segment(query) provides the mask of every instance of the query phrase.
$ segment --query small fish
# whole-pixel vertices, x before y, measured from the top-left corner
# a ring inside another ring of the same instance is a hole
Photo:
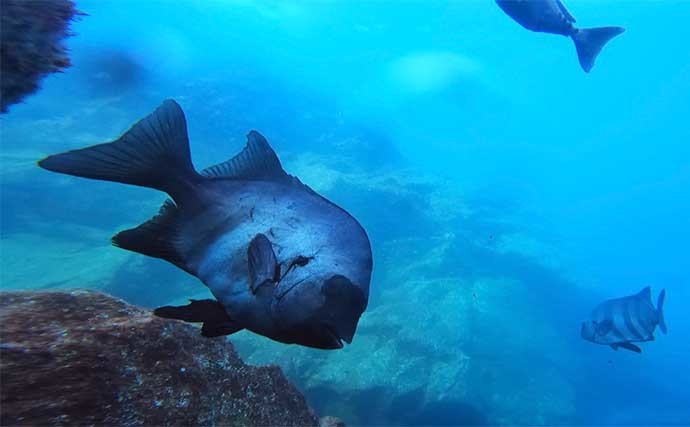
[[[352,216],[284,171],[277,156],[263,136],[254,131],[249,133],[246,146],[236,157],[197,173],[192,164],[184,114],[176,102],[168,100],[115,141],[47,157],[38,163],[41,167],[55,172],[152,188],[167,192],[172,199],[165,202],[156,216],[138,227],[118,233],[111,239],[115,246],[168,261],[198,278],[210,289],[216,300],[191,300],[189,305],[160,307],[153,312],[158,316],[203,324],[201,334],[208,337],[228,335],[245,328],[277,341],[324,349],[343,348],[343,341],[351,343],[360,317],[367,305],[372,267],[371,247],[366,232]]]
[[[605,44],[613,38],[626,30],[621,27],[606,27],[579,29],[574,26],[575,19],[568,11],[560,0],[496,0],[499,7],[507,14],[522,26],[532,31],[562,35],[572,38],[576,48],[580,65],[586,73],[592,69],[596,58]]]
[[[663,333],[667,334],[667,328],[664,320],[663,307],[665,296],[665,289],[659,293],[656,309],[652,304],[650,288],[646,287],[641,291],[634,295],[622,298],[607,300],[596,307],[593,311],[590,321],[582,322],[581,335],[583,339],[599,344],[611,346],[615,351],[620,347],[639,353],[641,349],[632,342],[642,342],[654,340],[654,331],[657,324]]]

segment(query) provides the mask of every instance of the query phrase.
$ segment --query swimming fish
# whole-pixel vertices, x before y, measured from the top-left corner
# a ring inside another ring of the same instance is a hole
[[[609,345],[616,351],[619,347],[640,353],[641,349],[632,342],[642,342],[654,340],[654,331],[657,324],[663,333],[668,333],[664,318],[663,307],[665,296],[665,289],[659,293],[656,309],[652,304],[650,287],[646,287],[637,294],[621,298],[608,300],[600,304],[593,310],[590,321],[582,322],[581,335],[584,339],[598,344]]]
[[[606,27],[579,29],[574,26],[576,20],[568,11],[560,0],[496,0],[499,7],[507,14],[525,28],[532,31],[563,35],[571,38],[575,45],[580,65],[586,73],[592,69],[596,58],[605,44],[616,36],[625,31],[623,27]]]
[[[325,349],[343,348],[343,342],[351,343],[360,317],[367,305],[372,267],[371,246],[365,230],[350,214],[284,171],[278,158],[264,137],[254,130],[248,134],[245,149],[229,160],[197,173],[192,164],[184,113],[176,102],[167,100],[151,114],[140,121],[115,141],[47,157],[38,163],[41,167],[55,172],[152,188],[166,192],[171,198],[164,202],[157,216],[135,228],[118,233],[111,239],[115,246],[168,261],[198,278],[209,288],[215,299],[191,300],[189,305],[160,307],[153,312],[159,316],[203,324],[201,332],[206,337],[225,335],[246,329],[280,342]]]

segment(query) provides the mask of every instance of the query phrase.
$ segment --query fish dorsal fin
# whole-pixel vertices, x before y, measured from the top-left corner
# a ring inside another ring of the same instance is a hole
[[[232,158],[222,163],[210,167],[202,171],[201,175],[211,178],[226,178],[242,180],[287,181],[292,179],[283,169],[277,156],[267,141],[262,135],[255,131],[251,131],[247,136],[247,142],[245,148],[238,154]]]
[[[576,22],[575,18],[572,15],[566,8],[564,4],[560,0],[556,0],[556,2],[561,12],[566,18],[568,22],[572,23]]]
[[[651,291],[649,286],[647,286],[639,292],[636,296],[638,298],[645,301],[649,301],[651,304]]]

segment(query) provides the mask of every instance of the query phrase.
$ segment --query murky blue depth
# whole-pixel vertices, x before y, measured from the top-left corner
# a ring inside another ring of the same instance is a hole
[[[88,15],[75,24],[68,43],[74,66],[43,81],[43,90],[1,117],[1,281],[2,289],[95,288],[151,308],[210,296],[203,284],[166,263],[109,246],[110,235],[150,218],[165,197],[155,191],[52,174],[34,165],[46,155],[114,139],[167,98],[174,98],[186,112],[193,159],[199,169],[232,156],[243,147],[248,130],[257,129],[269,139],[288,171],[353,214],[365,227],[373,245],[374,267],[370,301],[351,346],[328,352],[275,343],[244,331],[229,338],[248,362],[279,364],[321,415],[336,415],[351,425],[690,424],[690,250],[690,57],[688,53],[690,2],[568,0],[567,7],[583,26],[620,25],[627,31],[608,44],[589,75],[580,70],[572,42],[565,37],[527,32],[503,13],[493,1],[131,1],[77,2]],[[642,354],[589,343],[580,338],[580,325],[601,300],[633,294],[650,285],[654,298],[665,287],[667,335],[656,332],[656,340],[641,344]]]

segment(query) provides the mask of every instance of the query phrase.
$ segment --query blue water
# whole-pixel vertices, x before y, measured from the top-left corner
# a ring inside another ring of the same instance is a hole
[[[110,235],[153,216],[163,196],[153,191],[50,174],[32,163],[48,154],[113,139],[166,98],[175,98],[186,112],[194,162],[200,168],[228,158],[243,146],[245,133],[256,128],[269,139],[288,170],[360,219],[373,244],[375,268],[370,302],[352,346],[333,353],[276,344],[244,332],[230,337],[248,361],[280,364],[321,415],[336,415],[353,425],[545,424],[690,425],[690,289],[690,108],[689,1],[569,1],[567,5],[580,26],[621,25],[628,30],[605,47],[590,75],[580,70],[572,43],[563,37],[525,31],[490,1],[141,1],[77,2],[88,15],[72,26],[75,34],[68,42],[74,66],[45,80],[41,91],[0,119],[2,130],[2,285],[3,289],[91,287],[152,307],[206,294],[202,284],[167,264],[107,246]],[[654,298],[665,287],[668,336],[660,333],[638,355],[582,341],[579,325],[600,300],[635,293],[650,284]]]

